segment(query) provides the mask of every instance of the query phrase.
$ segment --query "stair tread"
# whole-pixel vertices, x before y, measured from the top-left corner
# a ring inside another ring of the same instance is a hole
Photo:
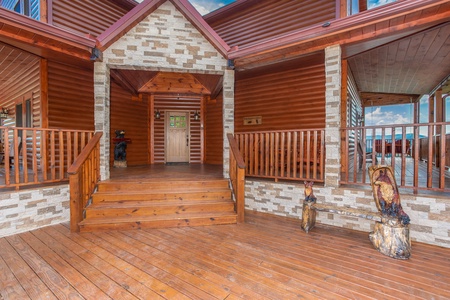
[[[141,222],[151,222],[167,220],[182,220],[189,219],[208,218],[231,217],[238,215],[234,212],[195,212],[193,213],[185,214],[181,215],[177,214],[169,214],[153,216],[127,216],[110,218],[110,217],[87,219],[80,222],[79,225],[102,224],[118,223]]]
[[[234,201],[230,199],[218,199],[204,200],[206,199],[198,200],[182,200],[178,199],[168,200],[161,200],[137,201],[133,200],[125,201],[109,201],[97,202],[90,205],[85,209],[93,209],[116,208],[121,208],[136,207],[140,208],[143,207],[166,206],[177,206],[184,205],[182,206],[197,205],[219,204],[230,203],[234,203]]]
[[[230,189],[225,187],[215,187],[201,188],[195,187],[197,188],[179,188],[167,190],[168,189],[156,189],[152,188],[135,190],[134,191],[124,190],[119,190],[115,191],[109,190],[105,190],[97,191],[96,194],[145,194],[149,193],[156,194],[162,194],[185,193],[197,193],[201,192],[205,193],[212,192],[230,192]]]

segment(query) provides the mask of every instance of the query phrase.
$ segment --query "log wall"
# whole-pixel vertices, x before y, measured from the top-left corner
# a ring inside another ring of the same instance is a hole
[[[93,83],[93,71],[60,64],[53,62],[48,62],[48,76],[49,80],[48,93],[48,124],[49,128],[75,129],[84,130],[94,130],[94,98]]]
[[[222,113],[223,101],[222,94],[217,99],[206,103],[205,106],[206,111],[205,116],[205,158],[207,164],[223,164],[223,117]]]
[[[235,132],[270,130],[279,130],[321,128],[325,128],[325,74],[324,63],[314,65],[305,67],[299,66],[295,69],[276,72],[270,72],[260,75],[237,80],[235,91]],[[262,123],[254,125],[243,125],[245,117],[260,116]]]
[[[52,24],[60,28],[63,28],[73,32],[84,34],[90,34],[97,36],[123,16],[128,11],[108,1],[100,0],[92,0],[88,1],[80,0],[53,0],[50,7]]]
[[[190,133],[191,137],[190,144],[190,163],[201,163],[201,142],[200,121],[194,121],[194,115],[195,111],[200,111],[201,96],[185,96],[163,95],[155,95],[154,108],[159,110],[162,117],[154,122],[154,159],[155,163],[165,163],[165,136],[164,132],[165,116],[165,111],[190,111]],[[154,117],[153,112],[152,113],[152,117]]]
[[[110,128],[111,148],[110,165],[113,166],[115,144],[113,140],[116,130],[125,130],[125,138],[131,138],[131,143],[127,145],[127,164],[131,166],[134,165],[144,165],[149,163],[150,159],[150,137],[149,128],[148,105],[148,97],[146,96],[142,97],[142,100],[132,100],[131,94],[113,82],[111,82],[111,112],[110,117],[111,123]]]

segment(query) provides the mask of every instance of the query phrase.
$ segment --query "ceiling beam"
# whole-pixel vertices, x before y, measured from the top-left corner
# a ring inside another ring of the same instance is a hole
[[[360,94],[362,103],[364,107],[379,106],[390,105],[403,104],[407,104],[414,103],[420,100],[420,95],[410,94],[400,94],[378,93],[373,93],[361,92]]]

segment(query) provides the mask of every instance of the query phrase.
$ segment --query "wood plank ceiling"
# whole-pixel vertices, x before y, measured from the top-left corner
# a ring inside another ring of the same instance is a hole
[[[188,74],[165,72],[148,71],[140,70],[134,70],[114,69],[111,73],[113,80],[123,88],[135,96],[139,93],[164,93],[187,94],[195,94],[210,95],[213,99],[216,97],[222,86],[222,75],[198,74]]]
[[[377,99],[383,99],[393,103],[401,103],[418,100],[420,95],[428,93],[450,74],[450,23],[446,23],[440,26],[421,32],[348,58],[349,64],[362,96],[365,105],[377,105]]]
[[[25,71],[24,67],[28,66],[34,61],[38,59],[35,55],[20,50],[2,43],[0,43],[0,99],[2,99],[2,95],[11,84],[15,80]]]

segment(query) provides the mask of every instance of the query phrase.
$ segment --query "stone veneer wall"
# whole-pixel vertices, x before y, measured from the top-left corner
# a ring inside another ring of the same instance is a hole
[[[410,233],[412,241],[416,241],[450,248],[450,198],[435,196],[421,196],[400,193],[403,210],[411,217]],[[247,180],[245,192],[246,209],[274,214],[291,218],[301,219],[303,201],[304,197],[304,184],[295,182],[289,183],[278,183],[268,180]],[[338,188],[315,185],[314,190],[318,203],[332,204],[338,206],[359,208],[368,210],[377,211],[371,190],[365,190],[342,187]],[[349,216],[342,216],[325,212],[318,212],[317,223],[319,223],[361,231],[368,232],[372,231],[375,221]]]
[[[228,61],[183,15],[171,2],[168,0],[103,52],[103,62],[96,62],[94,73],[95,107],[95,129],[104,133],[101,142],[101,176],[103,180],[109,178],[109,138],[110,134],[109,113],[110,100],[109,91],[109,70],[114,68],[121,69],[191,73],[214,74],[224,75],[224,128],[233,129],[234,101],[234,71],[228,69]],[[225,149],[228,143],[224,143]]]
[[[35,229],[42,227],[59,223],[69,221],[70,217],[70,194],[68,184],[35,189],[30,189],[22,191],[4,192],[0,193],[0,237],[6,236]]]

